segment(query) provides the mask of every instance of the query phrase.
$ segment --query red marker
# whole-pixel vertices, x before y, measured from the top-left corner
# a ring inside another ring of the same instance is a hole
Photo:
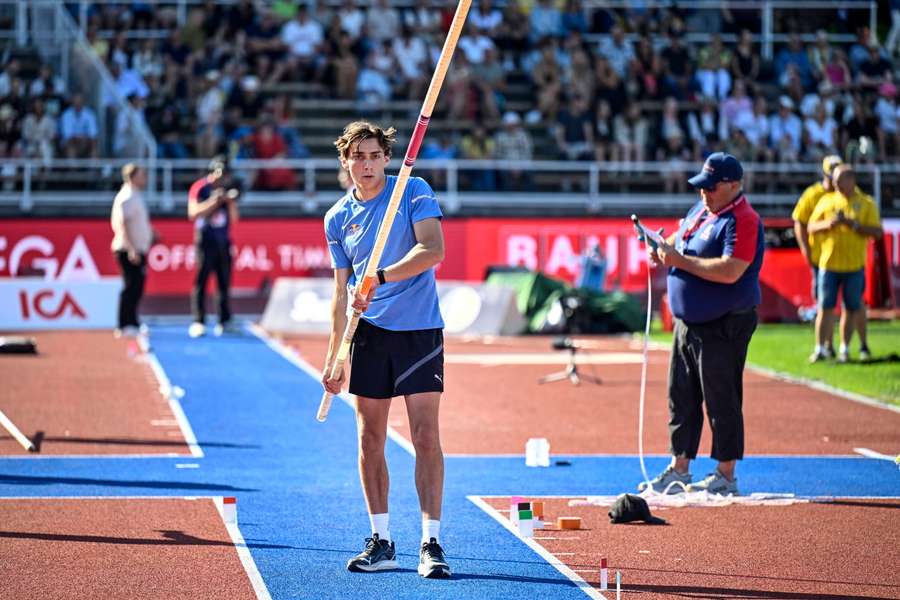
[[[600,587],[601,591],[606,591],[608,588],[608,572],[607,559],[605,558],[601,558],[600,579]]]

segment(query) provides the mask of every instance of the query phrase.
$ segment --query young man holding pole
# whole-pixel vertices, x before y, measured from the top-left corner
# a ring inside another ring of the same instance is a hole
[[[438,414],[443,385],[443,323],[438,304],[434,268],[445,257],[440,208],[431,187],[421,178],[409,178],[383,249],[375,278],[366,296],[359,292],[377,235],[398,177],[384,175],[396,131],[359,121],[348,124],[335,142],[343,168],[347,170],[354,186],[325,215],[325,230],[335,276],[331,337],[322,382],[328,393],[339,394],[345,379],[344,369],[331,373],[347,322],[348,305],[363,313],[353,339],[349,391],[356,396],[360,476],[369,514],[372,533],[363,551],[347,563],[348,570],[370,572],[397,568],[395,548],[389,529],[388,496],[389,478],[384,454],[389,409],[393,396],[404,396],[416,455],[415,478],[422,514],[422,536],[418,572],[425,577],[450,577],[450,570],[439,542],[444,465],[440,442]]]

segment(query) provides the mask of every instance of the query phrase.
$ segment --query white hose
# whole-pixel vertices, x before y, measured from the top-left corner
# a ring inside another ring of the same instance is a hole
[[[687,488],[681,481],[673,481],[661,492],[656,492],[651,483],[645,464],[643,446],[644,406],[645,408],[649,340],[652,312],[652,286],[651,269],[648,262],[647,275],[647,310],[642,352],[643,356],[640,387],[639,418],[638,440],[640,468],[646,486],[640,495],[645,497],[654,496],[667,496],[672,487],[681,487],[683,491],[687,492]]]
[[[648,490],[653,490],[644,462],[643,439],[644,411],[645,401],[648,359],[648,349],[652,309],[652,300],[651,269],[648,261],[647,272],[647,309],[645,329],[643,339],[643,347],[642,351],[643,355],[640,388],[639,417],[639,428],[638,435],[639,457],[641,471]]]

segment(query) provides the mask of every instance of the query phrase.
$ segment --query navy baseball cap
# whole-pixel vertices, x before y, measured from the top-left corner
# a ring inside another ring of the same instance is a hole
[[[731,182],[740,181],[743,176],[743,169],[738,159],[732,155],[722,152],[717,152],[712,154],[706,159],[701,172],[687,181],[694,187],[700,189],[710,189],[720,182]]]

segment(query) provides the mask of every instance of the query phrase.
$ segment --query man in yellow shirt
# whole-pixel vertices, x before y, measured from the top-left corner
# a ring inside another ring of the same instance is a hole
[[[810,217],[807,229],[819,249],[818,303],[819,307],[816,324],[817,341],[831,338],[834,322],[833,310],[837,302],[838,289],[842,292],[843,308],[847,315],[841,326],[841,345],[838,357],[838,362],[847,362],[849,358],[848,348],[855,328],[860,336],[860,360],[867,360],[870,356],[866,335],[866,313],[862,301],[865,279],[864,267],[866,263],[868,238],[878,238],[883,234],[877,208],[872,198],[857,188],[855,171],[848,165],[840,165],[833,170],[832,177],[836,190],[822,196]]]
[[[816,313],[817,319],[819,314],[817,289],[818,285],[818,271],[819,249],[813,236],[809,234],[807,228],[810,218],[820,199],[826,194],[834,191],[831,175],[834,168],[842,163],[841,157],[836,155],[830,155],[823,159],[822,168],[823,176],[821,180],[814,183],[806,188],[796,204],[792,214],[795,235],[800,251],[811,267],[812,275],[812,296],[816,303]],[[833,343],[831,337],[821,341],[817,336],[816,343],[816,349],[810,357],[810,363],[834,357]],[[841,326],[844,327],[845,311],[841,318]]]

